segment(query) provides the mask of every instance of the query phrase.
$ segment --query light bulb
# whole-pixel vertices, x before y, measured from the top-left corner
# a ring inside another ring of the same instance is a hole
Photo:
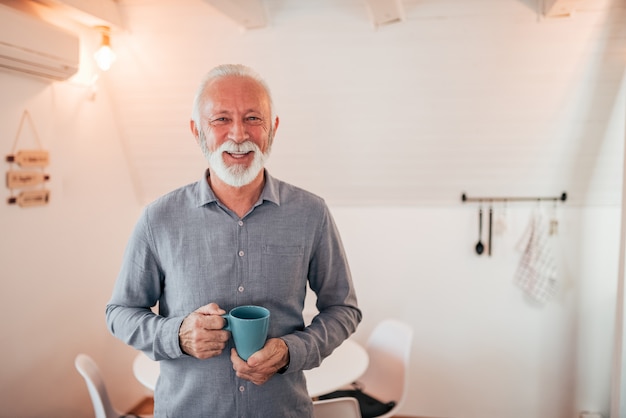
[[[110,43],[109,27],[99,27],[102,32],[102,40],[101,45],[97,52],[94,55],[97,65],[102,71],[108,71],[117,57],[111,48]]]
[[[109,70],[112,64],[116,58],[115,54],[110,47],[103,45],[99,49],[94,55],[94,57],[98,66],[101,70],[105,71]]]

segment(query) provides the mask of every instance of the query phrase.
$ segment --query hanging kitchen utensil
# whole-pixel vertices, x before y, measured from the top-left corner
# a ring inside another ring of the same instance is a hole
[[[494,213],[494,219],[493,232],[496,236],[504,234],[507,229],[507,200],[505,199],[501,208],[498,213]]]
[[[488,255],[491,256],[492,252],[492,236],[493,216],[493,208],[491,204],[490,203],[489,211],[489,215],[488,236]]]
[[[552,209],[552,215],[549,226],[549,234],[550,236],[557,235],[558,233],[558,225],[557,212],[556,214],[557,208],[556,201],[554,201],[554,205]]]
[[[482,231],[482,217],[483,213],[482,208],[482,204],[479,208],[479,238],[478,242],[475,247],[476,252],[479,256],[480,255],[482,254],[484,250],[484,246],[482,242],[481,243]]]

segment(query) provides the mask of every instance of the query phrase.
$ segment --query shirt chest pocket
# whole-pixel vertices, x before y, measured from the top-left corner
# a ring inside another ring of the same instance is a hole
[[[304,258],[304,247],[299,245],[288,245],[264,244],[262,248],[262,271],[263,277],[269,281],[268,283],[275,283],[286,284],[291,283],[295,284],[300,283],[300,279],[306,279],[306,264]]]

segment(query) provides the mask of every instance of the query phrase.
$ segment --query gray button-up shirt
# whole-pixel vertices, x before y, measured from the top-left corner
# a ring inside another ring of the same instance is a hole
[[[327,206],[321,198],[265,174],[266,183],[260,198],[252,210],[241,219],[218,201],[207,182],[208,169],[201,180],[167,194],[146,207],[131,236],[106,314],[108,327],[115,336],[159,362],[162,370],[155,391],[155,416],[184,418],[207,417],[227,418],[248,417],[271,418],[289,417],[300,418],[312,417],[312,407],[302,371],[316,367],[345,339],[354,332],[361,319],[346,257],[338,232]],[[238,305],[253,304],[265,306],[271,311],[269,337],[282,337],[289,347],[290,363],[287,373],[274,375],[268,382],[259,386],[236,377],[229,357],[233,340],[220,356],[201,361],[185,354],[179,346],[178,330],[185,316],[198,308],[214,301],[227,311]],[[302,315],[307,284],[316,294],[319,313],[306,328]],[[158,301],[158,315],[150,310]]]

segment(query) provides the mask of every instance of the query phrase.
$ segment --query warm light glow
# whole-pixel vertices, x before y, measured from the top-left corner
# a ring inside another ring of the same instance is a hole
[[[102,35],[102,39],[100,48],[98,50],[94,55],[94,57],[99,68],[103,71],[108,71],[116,58],[116,56],[111,47],[110,42],[110,31],[108,27],[98,27],[101,31]]]
[[[109,70],[112,64],[116,58],[115,54],[109,46],[101,46],[99,50],[94,54],[94,57],[98,66],[101,70],[105,71]]]

